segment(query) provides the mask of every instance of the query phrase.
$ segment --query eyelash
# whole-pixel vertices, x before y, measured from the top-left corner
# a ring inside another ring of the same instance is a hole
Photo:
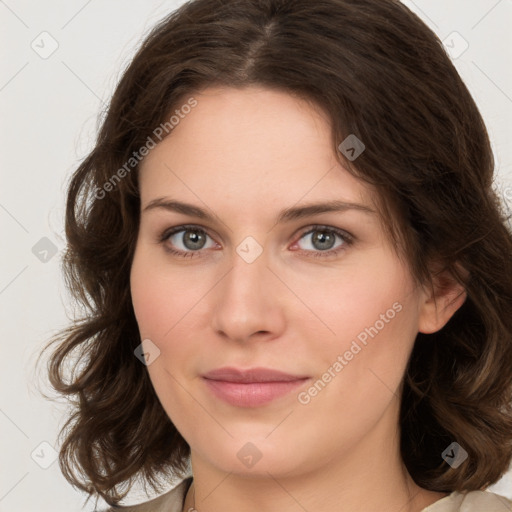
[[[338,248],[325,251],[320,251],[302,250],[302,252],[308,253],[313,257],[332,257],[337,255],[341,252],[345,250],[353,244],[355,240],[354,236],[347,232],[333,227],[321,225],[313,225],[306,231],[301,234],[297,241],[301,240],[304,237],[318,231],[337,235],[344,243]],[[164,245],[172,235],[184,231],[194,231],[209,237],[208,233],[201,227],[193,225],[181,225],[170,229],[166,229],[159,237],[158,242]],[[168,253],[184,258],[190,258],[200,256],[202,250],[192,251],[181,251],[165,245],[165,249]]]

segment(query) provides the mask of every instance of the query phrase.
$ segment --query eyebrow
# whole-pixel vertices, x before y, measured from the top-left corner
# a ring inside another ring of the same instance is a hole
[[[277,217],[276,223],[282,223],[331,212],[344,212],[350,210],[355,210],[370,214],[376,214],[376,211],[364,205],[336,200],[325,202],[313,203],[287,208],[281,211]],[[143,212],[154,210],[161,209],[199,218],[204,220],[213,221],[213,216],[209,214],[206,210],[194,205],[166,198],[158,198],[151,201],[144,207]]]

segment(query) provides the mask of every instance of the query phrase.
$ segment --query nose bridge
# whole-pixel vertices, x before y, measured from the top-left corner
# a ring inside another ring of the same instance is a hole
[[[246,246],[243,242],[233,254],[231,269],[224,277],[217,288],[213,313],[213,328],[231,339],[246,340],[253,334],[258,332],[272,333],[276,334],[283,325],[282,311],[280,310],[278,296],[273,291],[272,274],[267,267],[268,263],[265,252],[262,252],[256,256],[249,240]],[[252,257],[247,257],[248,253]]]
[[[265,292],[265,287],[268,287],[268,272],[266,258],[262,255],[250,263],[238,254],[233,254],[231,271],[225,277],[218,303],[228,304],[232,312],[238,311],[247,314],[251,312],[255,313],[257,309],[264,306],[263,297],[270,295]]]

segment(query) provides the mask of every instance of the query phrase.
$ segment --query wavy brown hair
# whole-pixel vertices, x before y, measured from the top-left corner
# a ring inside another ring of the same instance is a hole
[[[332,148],[348,170],[377,189],[389,234],[401,243],[413,276],[420,282],[432,282],[432,263],[464,285],[468,298],[444,328],[433,334],[418,334],[403,381],[400,421],[402,459],[415,482],[425,489],[446,492],[482,489],[497,481],[508,468],[512,454],[512,238],[493,187],[494,162],[488,135],[479,110],[436,35],[416,16],[397,0],[192,0],[169,15],[152,30],[122,76],[112,98],[94,147],[72,176],[68,188],[66,216],[67,251],[62,264],[67,286],[84,309],[84,315],[52,340],[48,374],[53,387],[72,401],[74,410],[61,432],[60,464],[66,478],[77,487],[117,505],[138,478],[157,489],[159,475],[183,474],[191,449],[165,413],[153,389],[146,368],[133,354],[141,341],[131,302],[129,274],[138,232],[140,203],[136,168],[124,165],[186,99],[212,85],[235,87],[264,86],[299,96],[322,108],[332,125]],[[455,440],[470,454],[465,463],[455,470],[440,458],[442,451]],[[367,150],[351,163],[336,147],[350,134],[356,134]]]

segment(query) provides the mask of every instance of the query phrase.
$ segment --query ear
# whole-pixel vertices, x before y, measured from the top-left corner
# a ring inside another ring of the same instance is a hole
[[[420,311],[418,327],[419,332],[429,334],[436,332],[443,328],[454,314],[462,305],[466,299],[466,291],[463,285],[458,282],[449,271],[443,271],[432,276],[432,283],[424,287],[424,296],[420,305]]]

